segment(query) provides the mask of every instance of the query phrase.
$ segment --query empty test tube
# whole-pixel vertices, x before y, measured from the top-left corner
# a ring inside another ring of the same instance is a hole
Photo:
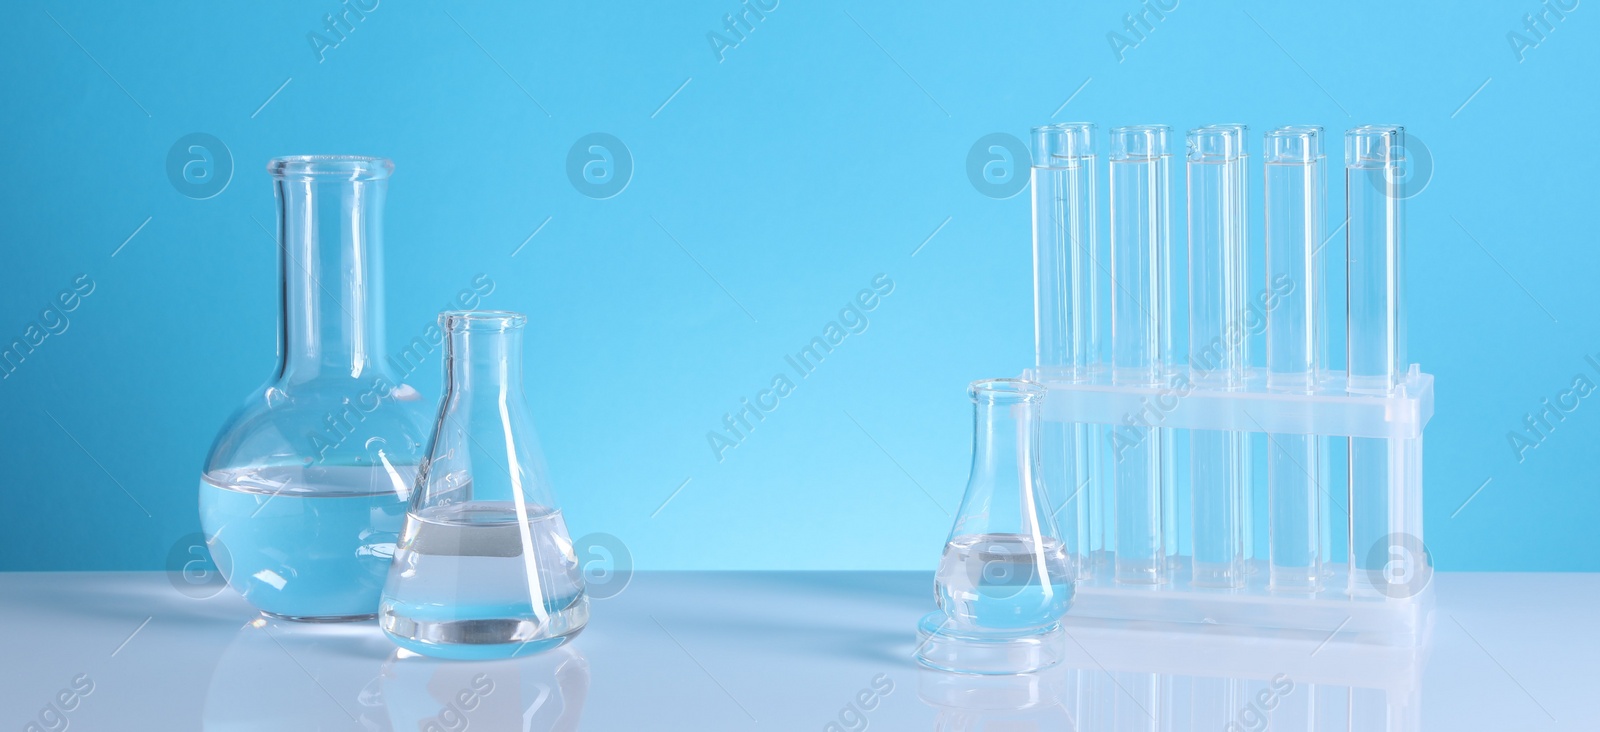
[[[1036,366],[1045,379],[1079,381],[1088,379],[1098,348],[1097,297],[1094,258],[1096,197],[1094,169],[1096,159],[1092,149],[1094,125],[1086,123],[1067,123],[1034,128],[1032,169],[1036,326]]]
[[[1346,230],[1348,333],[1347,338],[1348,389],[1351,394],[1389,395],[1401,379],[1405,362],[1403,304],[1401,282],[1403,258],[1405,134],[1402,126],[1358,126],[1345,135],[1347,225]],[[1349,452],[1349,486],[1351,525],[1351,568],[1378,571],[1389,561],[1390,536],[1401,529],[1400,492],[1390,490],[1398,458],[1391,440],[1376,438],[1351,438]]]
[[[1110,151],[1110,246],[1112,263],[1111,372],[1113,383],[1149,386],[1160,384],[1170,343],[1167,327],[1170,250],[1170,130],[1163,125],[1118,127],[1111,131]],[[1149,415],[1129,415],[1129,423],[1121,426],[1111,442],[1116,523],[1116,581],[1134,584],[1160,584],[1166,579],[1163,503],[1164,488],[1163,459],[1164,430]]]
[[[1097,302],[1095,155],[1093,151],[1094,125],[1085,123],[1065,123],[1034,128],[1032,166],[1036,367],[1042,381],[1084,381],[1091,377],[1100,350]],[[1092,567],[1089,557],[1094,491],[1089,489],[1099,458],[1100,434],[1088,425],[1051,421],[1042,424],[1042,465],[1066,548],[1077,579],[1089,578]]]
[[[1247,365],[1246,294],[1245,281],[1246,232],[1243,200],[1246,175],[1243,126],[1228,125],[1198,128],[1187,133],[1187,179],[1190,375],[1198,387],[1235,390],[1243,385]],[[1243,523],[1249,517],[1243,488],[1248,484],[1248,434],[1216,430],[1194,430],[1190,437],[1190,494],[1193,530],[1193,584],[1200,586],[1241,587],[1245,573]]]
[[[1265,135],[1266,270],[1269,290],[1277,295],[1267,314],[1267,388],[1272,391],[1310,393],[1319,385],[1324,289],[1320,252],[1323,242],[1326,199],[1322,130],[1316,126],[1278,127]],[[1268,435],[1268,492],[1270,585],[1274,590],[1313,591],[1320,589],[1323,559],[1322,471],[1325,452],[1322,438],[1314,435],[1281,433]]]

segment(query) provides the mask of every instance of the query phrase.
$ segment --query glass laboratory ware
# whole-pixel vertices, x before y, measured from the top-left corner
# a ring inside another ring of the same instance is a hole
[[[268,166],[276,187],[281,319],[277,370],[223,425],[207,458],[199,488],[200,518],[213,556],[230,585],[263,613],[292,620],[335,621],[373,618],[425,436],[417,392],[388,367],[384,344],[381,226],[385,188],[393,165],[381,157],[303,156],[274,159]]]
[[[496,311],[443,312],[439,320],[446,334],[445,390],[434,431],[406,515],[405,525],[383,593],[379,621],[384,632],[402,648],[432,657],[477,660],[515,657],[555,648],[578,634],[587,622],[589,610],[581,569],[546,473],[522,385],[522,339],[525,315]]]
[[[1187,165],[1190,375],[1197,385],[1224,390],[1241,390],[1248,370],[1245,275],[1247,254],[1243,197],[1246,176],[1243,125],[1202,127],[1188,132]],[[1249,435],[1239,431],[1195,430],[1190,435],[1190,489],[1193,547],[1192,583],[1197,586],[1232,588],[1242,586],[1245,578],[1244,525],[1248,520]]]
[[[1269,391],[1306,394],[1318,390],[1326,365],[1321,362],[1326,325],[1324,317],[1325,280],[1320,253],[1324,240],[1325,185],[1321,127],[1293,126],[1272,130],[1265,135],[1266,287],[1286,293],[1266,315],[1266,386]],[[1323,485],[1326,455],[1325,439],[1311,433],[1274,434],[1268,440],[1269,582],[1273,590],[1315,592],[1321,588],[1323,569]]]
[[[1093,150],[1094,124],[1063,123],[1033,129],[1032,192],[1036,356],[1035,367],[1040,381],[1087,382],[1099,367],[1098,265],[1096,261],[1096,156]],[[1099,509],[1089,498],[1099,491],[1085,489],[1099,471],[1101,432],[1088,425],[1053,422],[1042,426],[1042,471],[1054,505],[1058,506],[1058,521],[1075,576],[1084,578],[1093,572],[1092,514]]]
[[[1406,144],[1404,127],[1378,124],[1348,130],[1345,137],[1347,296],[1347,347],[1348,389],[1351,394],[1389,396],[1403,378],[1406,361],[1402,290],[1403,266]],[[1404,526],[1402,512],[1388,498],[1391,477],[1402,466],[1391,440],[1352,437],[1349,445],[1352,566],[1379,573],[1392,562],[1388,545]]]
[[[935,576],[935,593],[939,609],[920,620],[917,659],[926,666],[942,670],[986,674],[1026,673],[1055,665],[1063,653],[1060,619],[1072,601],[1073,583],[1067,551],[1060,540],[1038,465],[1039,411],[1047,391],[1039,384],[1017,378],[973,382],[968,393],[975,406],[975,433],[971,477]]]
[[[1111,132],[1110,169],[1110,237],[1112,292],[1111,301],[1111,381],[1118,386],[1159,386],[1167,370],[1171,341],[1170,141],[1170,130],[1164,125],[1116,127]],[[1112,451],[1115,516],[1115,578],[1121,583],[1159,585],[1167,580],[1167,538],[1170,477],[1163,468],[1170,463],[1168,445],[1172,430],[1148,424],[1133,426],[1133,436],[1116,442]]]

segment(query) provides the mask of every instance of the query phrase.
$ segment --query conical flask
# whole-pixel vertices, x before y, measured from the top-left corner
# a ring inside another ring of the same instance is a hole
[[[585,627],[589,613],[582,572],[548,480],[522,386],[522,337],[526,316],[500,311],[456,311],[440,314],[447,341],[445,388],[436,425],[411,498],[402,535],[383,592],[378,622],[390,639],[403,648],[432,657],[479,660],[527,655],[562,645]]]
[[[1062,655],[1060,621],[1074,594],[1071,565],[1039,474],[1039,411],[1047,391],[1041,385],[1017,378],[976,381],[968,389],[975,406],[975,433],[971,476],[935,576],[935,594],[940,609],[921,619],[917,659],[925,665],[943,670],[988,674],[1032,672],[1059,663]]]
[[[392,164],[381,158],[346,156],[300,156],[273,159],[268,166],[276,188],[281,317],[277,368],[271,378],[248,397],[221,428],[206,461],[199,490],[200,517],[212,555],[229,584],[259,610],[289,620],[328,621],[373,618],[426,436],[420,396],[387,363],[384,344],[381,226],[384,195]]]

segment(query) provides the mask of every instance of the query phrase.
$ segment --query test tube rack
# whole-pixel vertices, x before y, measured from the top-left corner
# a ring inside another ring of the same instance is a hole
[[[1346,136],[1347,209],[1343,247],[1322,240],[1315,168],[1321,164],[1319,139],[1293,153],[1314,161],[1297,220],[1304,288],[1299,305],[1276,313],[1279,331],[1299,340],[1309,367],[1301,388],[1283,388],[1283,356],[1269,354],[1267,366],[1253,365],[1242,338],[1228,378],[1218,378],[1217,353],[1203,365],[1172,347],[1172,254],[1165,211],[1171,191],[1165,127],[1151,126],[1113,130],[1110,268],[1097,253],[1093,126],[1080,124],[1035,129],[1034,186],[1036,332],[1039,359],[1023,376],[1046,385],[1040,465],[1077,581],[1068,624],[1227,627],[1231,632],[1332,637],[1386,645],[1423,643],[1432,623],[1431,562],[1423,545],[1422,436],[1433,411],[1433,378],[1404,359],[1400,291],[1403,186],[1366,191],[1368,167],[1404,165],[1401,127],[1356,128]],[[1236,313],[1255,307],[1257,321],[1275,317],[1264,298],[1246,302],[1242,283],[1249,251],[1243,126],[1224,124],[1190,132],[1188,161],[1197,166],[1222,160],[1241,169],[1212,187],[1189,167],[1189,318],[1204,317],[1206,284],[1196,279],[1197,257],[1220,256],[1213,269],[1228,290],[1217,298]],[[1350,250],[1347,371],[1324,368],[1322,250]],[[1099,335],[1102,291],[1111,305],[1112,343],[1105,356]],[[1267,237],[1283,263],[1284,229],[1269,220]],[[1234,141],[1216,148],[1206,140],[1220,130]],[[1131,173],[1115,165],[1149,164]],[[1376,270],[1367,261],[1375,256],[1387,265]],[[1208,236],[1219,248],[1200,250]]]

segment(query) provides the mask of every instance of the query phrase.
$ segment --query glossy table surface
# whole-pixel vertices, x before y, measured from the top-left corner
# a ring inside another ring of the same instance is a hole
[[[0,728],[30,730],[789,730],[1229,730],[1233,729],[1472,730],[1600,730],[1600,574],[1436,574],[1437,603],[1431,641],[1421,649],[1393,649],[1328,640],[1278,640],[1080,627],[1071,630],[1067,664],[1039,675],[987,678],[923,671],[910,660],[916,619],[932,608],[930,574],[903,572],[640,572],[616,595],[594,601],[591,625],[569,646],[537,657],[501,662],[442,662],[395,652],[372,623],[309,625],[263,620],[230,591],[198,592],[165,573],[0,573]]]

